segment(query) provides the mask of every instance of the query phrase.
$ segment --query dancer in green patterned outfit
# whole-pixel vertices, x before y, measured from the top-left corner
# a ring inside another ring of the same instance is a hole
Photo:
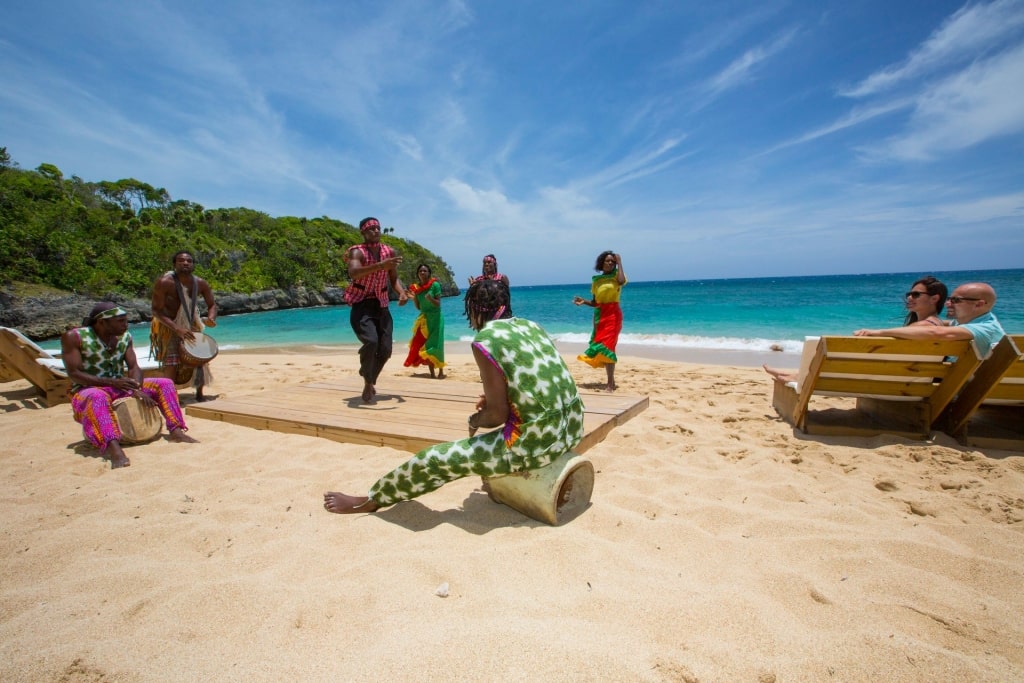
[[[497,281],[481,280],[472,284],[465,297],[465,311],[471,327],[478,332],[472,345],[473,353],[481,374],[484,393],[468,420],[469,438],[427,448],[376,482],[365,497],[329,492],[324,495],[324,508],[335,513],[368,512],[433,491],[448,482],[471,475],[494,476],[543,467],[578,444],[583,434],[583,406],[574,380],[550,338],[538,325],[525,319],[505,318],[509,301],[508,290]],[[478,436],[475,431],[481,428],[502,427]]]

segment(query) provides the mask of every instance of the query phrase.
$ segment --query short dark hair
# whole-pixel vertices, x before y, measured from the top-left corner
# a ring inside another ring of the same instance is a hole
[[[424,267],[428,270],[428,274],[432,275],[432,270],[430,266],[426,263],[421,263],[417,265],[415,272],[418,274],[419,270]]]
[[[365,218],[360,221],[358,227],[361,232],[366,223],[370,221],[376,221],[379,225],[381,221],[375,217],[370,216]]]
[[[194,255],[190,251],[186,250],[182,250],[175,253],[172,259],[172,267],[175,265],[178,257],[184,254],[190,256],[194,260]]]
[[[595,270],[602,271],[605,258],[610,255],[614,256],[614,252],[609,250],[600,253],[597,258],[595,265]]]

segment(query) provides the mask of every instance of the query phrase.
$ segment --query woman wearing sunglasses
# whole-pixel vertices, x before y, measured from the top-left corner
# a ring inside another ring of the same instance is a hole
[[[929,275],[914,282],[910,290],[905,295],[905,306],[908,312],[904,322],[904,326],[917,325],[926,325],[941,326],[945,324],[941,317],[948,294],[948,289],[943,283],[934,277]]]

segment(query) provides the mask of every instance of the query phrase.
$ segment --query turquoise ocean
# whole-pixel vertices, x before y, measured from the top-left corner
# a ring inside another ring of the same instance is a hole
[[[623,290],[624,329],[620,340],[620,355],[630,353],[630,347],[660,347],[665,350],[768,351],[774,346],[798,355],[805,335],[848,334],[859,328],[899,326],[905,315],[903,295],[915,279],[930,273],[891,273],[881,274],[630,282]],[[333,306],[254,313],[221,317],[215,330],[210,330],[222,350],[276,347],[351,345],[358,343],[350,328],[348,306]],[[540,323],[558,342],[587,343],[591,331],[593,309],[573,306],[572,295],[589,296],[589,282],[570,285],[511,287],[514,313]],[[974,281],[991,282],[999,296],[994,312],[1008,332],[1024,332],[1024,269],[932,273],[953,289],[957,284]],[[463,313],[462,296],[443,298],[447,341],[468,341],[472,335]],[[404,357],[401,347],[408,341],[417,311],[411,304],[401,308],[392,302],[391,308],[395,323],[395,357]],[[138,347],[148,344],[148,324],[132,328]]]

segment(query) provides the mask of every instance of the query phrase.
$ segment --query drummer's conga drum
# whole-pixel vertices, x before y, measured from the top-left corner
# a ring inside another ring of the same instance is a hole
[[[135,396],[130,396],[117,399],[112,402],[113,412],[122,433],[122,442],[127,444],[142,443],[153,440],[161,433],[163,425],[163,417],[157,405]]]
[[[195,332],[193,340],[186,340],[181,344],[180,351],[180,359],[181,365],[193,368],[204,365],[214,359],[220,351],[215,340],[210,336],[203,333]]]

